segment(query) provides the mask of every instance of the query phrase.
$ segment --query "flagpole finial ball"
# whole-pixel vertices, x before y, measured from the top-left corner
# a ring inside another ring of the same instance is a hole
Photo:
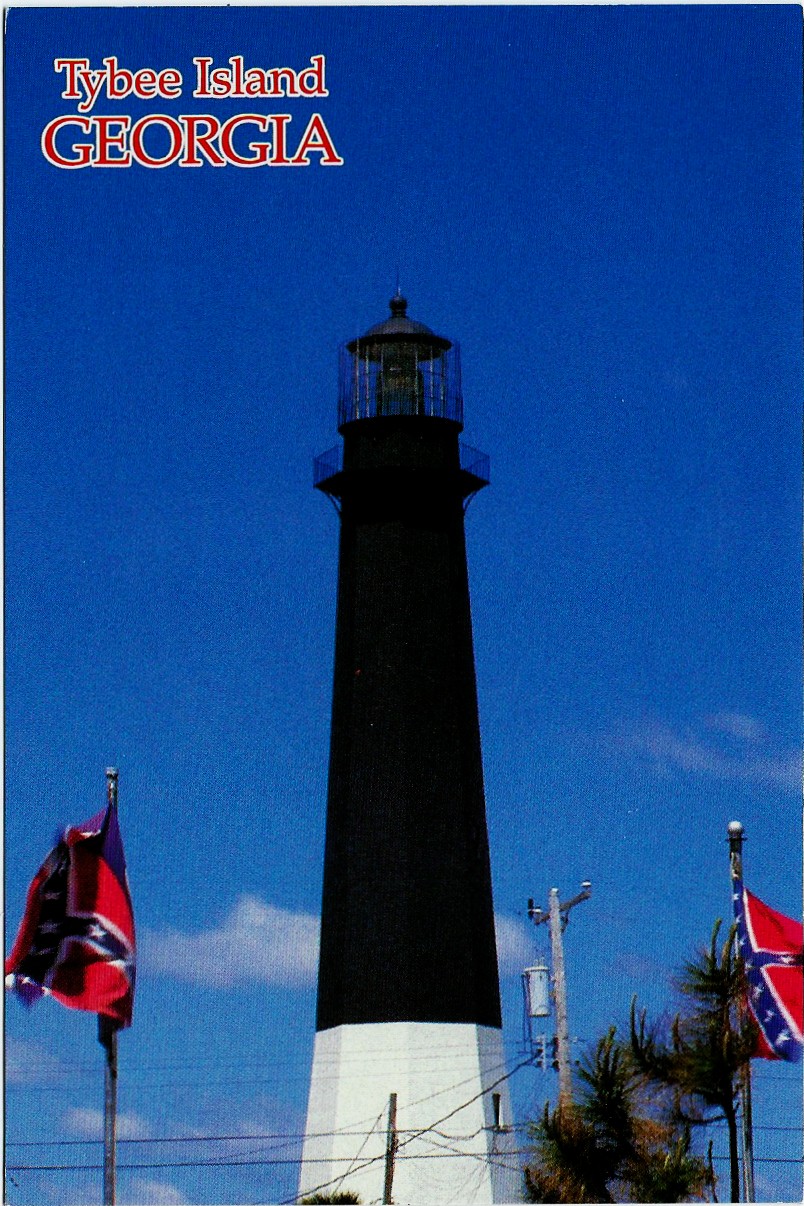
[[[737,821],[731,821],[728,825],[728,831],[730,835],[737,835],[743,833],[743,827],[741,822]]]

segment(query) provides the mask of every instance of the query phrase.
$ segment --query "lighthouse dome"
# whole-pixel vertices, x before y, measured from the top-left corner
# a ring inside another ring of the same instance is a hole
[[[436,348],[445,350],[451,346],[451,341],[437,335],[425,324],[412,320],[407,314],[408,301],[398,291],[389,303],[391,313],[390,317],[370,328],[360,340],[355,340],[349,346],[352,351],[358,344],[378,340],[399,339],[425,342]]]

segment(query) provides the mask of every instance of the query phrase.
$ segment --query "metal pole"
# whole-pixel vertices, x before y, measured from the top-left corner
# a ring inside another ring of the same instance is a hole
[[[564,965],[562,926],[558,888],[551,888],[549,894],[549,925],[553,971],[554,994],[556,1014],[556,1053],[558,1065],[559,1085],[559,1108],[565,1108],[571,1104],[572,1088],[569,1048],[569,1032],[567,1014],[566,983]]]
[[[106,1050],[107,1054],[105,1068],[104,1086],[105,1090],[104,1100],[104,1206],[115,1206],[116,1196],[116,1123],[117,1101],[117,1033],[115,1029],[110,1033]],[[99,1028],[104,1024],[99,1017]]]
[[[743,1168],[745,1199],[746,1203],[754,1203],[756,1199],[755,1195],[753,1161],[753,1129],[751,1079],[750,1060],[744,1064],[742,1077],[741,1090],[743,1109],[743,1147],[744,1151]]]
[[[117,1059],[117,1024],[115,1019],[98,1014],[98,1037],[106,1052],[104,1087],[104,1206],[115,1206],[116,1198],[116,1130],[118,1066]],[[107,794],[109,806],[116,809],[118,797],[118,772],[116,768],[106,768]]]
[[[385,1205],[393,1202],[392,1193],[394,1169],[394,1161],[397,1144],[396,1122],[397,1102],[397,1093],[391,1093],[389,1099],[389,1105],[385,1165],[384,1191],[382,1200]]]
[[[753,1130],[750,1057],[743,1066],[740,1077],[740,1091],[742,1106],[742,1131],[744,1200],[748,1203],[755,1203],[754,1169],[753,1164]],[[742,823],[733,820],[728,826],[728,834],[732,891],[734,891],[734,879],[743,879],[742,852],[744,833]],[[740,1010],[741,1018],[744,1014],[744,1005]]]

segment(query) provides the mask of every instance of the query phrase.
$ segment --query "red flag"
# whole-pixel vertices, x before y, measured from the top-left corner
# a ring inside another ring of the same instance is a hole
[[[111,805],[84,824],[69,828],[34,877],[28,892],[25,911],[13,949],[5,964],[6,975],[12,975],[15,991],[29,1005],[47,992],[64,1005],[113,1018],[121,1027],[131,1025],[135,976],[135,944],[134,921],[116,809]]]
[[[740,879],[733,877],[733,900],[740,952],[743,959],[748,990],[748,1005],[759,1030],[755,1054],[758,1058],[797,1060],[802,1052],[802,1029],[804,1025],[804,970],[802,966],[802,945],[804,937],[802,924],[775,911],[745,889]]]

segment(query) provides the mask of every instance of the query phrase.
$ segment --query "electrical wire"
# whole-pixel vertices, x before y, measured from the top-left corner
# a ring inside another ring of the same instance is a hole
[[[117,1139],[117,1146],[129,1144],[156,1144],[236,1141],[275,1140],[303,1140],[307,1138],[329,1138],[349,1135],[356,1138],[371,1135],[373,1131],[350,1131],[251,1133],[121,1138]],[[38,1146],[71,1146],[102,1145],[103,1139],[6,1140],[6,1147],[15,1146],[25,1147]],[[771,1124],[753,1124],[753,1131],[761,1131],[803,1133],[804,1126],[782,1126]],[[471,1134],[450,1135],[437,1129],[432,1132],[446,1140],[465,1141],[474,1138],[485,1128],[480,1128]],[[517,1132],[528,1132],[531,1123],[514,1123],[506,1129]],[[722,1128],[727,1125],[725,1120],[714,1120],[706,1125],[715,1128]]]
[[[367,1133],[358,1151],[352,1159],[352,1163],[335,1186],[336,1191],[345,1178],[351,1171],[353,1166],[359,1158],[362,1152],[366,1146],[370,1137],[374,1134],[384,1114],[384,1110],[381,1110],[370,1132]]]
[[[428,1132],[438,1127],[443,1123],[514,1075],[518,1071],[528,1064],[531,1060],[524,1060],[504,1075],[483,1090],[430,1125],[414,1133],[397,1145],[397,1159],[406,1157],[398,1155],[400,1149]],[[340,1178],[335,1178],[314,1187],[305,1187],[305,1195],[311,1195],[331,1186]],[[377,1163],[378,1160],[384,1159],[384,1153],[378,1157],[374,1157],[355,1168],[352,1172],[358,1172]],[[292,1198],[283,1200],[280,1206],[293,1206],[297,1199],[297,1194]],[[443,1153],[443,1158],[449,1158],[449,1153]]]
[[[804,1157],[764,1157],[753,1155],[753,1163],[781,1163],[804,1164]],[[722,1155],[713,1154],[712,1159],[722,1161],[729,1161],[730,1157],[728,1154]]]
[[[117,1169],[127,1171],[182,1168],[229,1168],[289,1166],[298,1166],[298,1159],[235,1159],[228,1160],[201,1160],[142,1162],[116,1165]],[[506,1171],[511,1171],[510,1166],[491,1161],[485,1154],[462,1151],[456,1148],[426,1153],[410,1153],[397,1157],[401,1160],[474,1159],[485,1165],[491,1164]],[[99,1171],[104,1167],[102,1163],[87,1164],[45,1165],[7,1165],[7,1171],[22,1172],[63,1171],[86,1172]],[[532,1148],[513,1149],[504,1155],[517,1156],[532,1155]],[[326,1163],[350,1163],[354,1161],[354,1156],[330,1157]],[[354,1172],[385,1159],[384,1152],[380,1156],[372,1157]],[[795,1160],[791,1159],[780,1162],[802,1163],[802,1159]],[[713,1158],[728,1160],[729,1156],[716,1156]],[[779,1158],[758,1158],[777,1162]],[[342,1180],[346,1174],[340,1174],[335,1180]]]
[[[251,1160],[209,1161],[146,1162],[131,1164],[117,1164],[118,1169],[127,1171],[184,1168],[238,1168],[260,1166],[296,1166],[299,1161],[291,1159]],[[397,1158],[401,1160],[475,1159],[486,1165],[490,1162],[485,1155],[457,1150],[446,1150],[427,1153],[410,1153]],[[50,1165],[7,1165],[7,1171],[22,1172],[65,1171],[86,1172],[99,1171],[104,1167],[102,1163],[90,1164]],[[754,1162],[767,1163],[802,1164],[804,1157],[755,1157]],[[532,1148],[514,1149],[506,1155],[532,1156]],[[384,1153],[368,1161],[360,1167],[364,1168],[385,1158]],[[728,1154],[714,1154],[712,1159],[727,1162],[731,1159]],[[352,1162],[353,1157],[332,1157],[329,1162]],[[512,1171],[508,1165],[496,1164],[495,1166],[508,1171]]]

